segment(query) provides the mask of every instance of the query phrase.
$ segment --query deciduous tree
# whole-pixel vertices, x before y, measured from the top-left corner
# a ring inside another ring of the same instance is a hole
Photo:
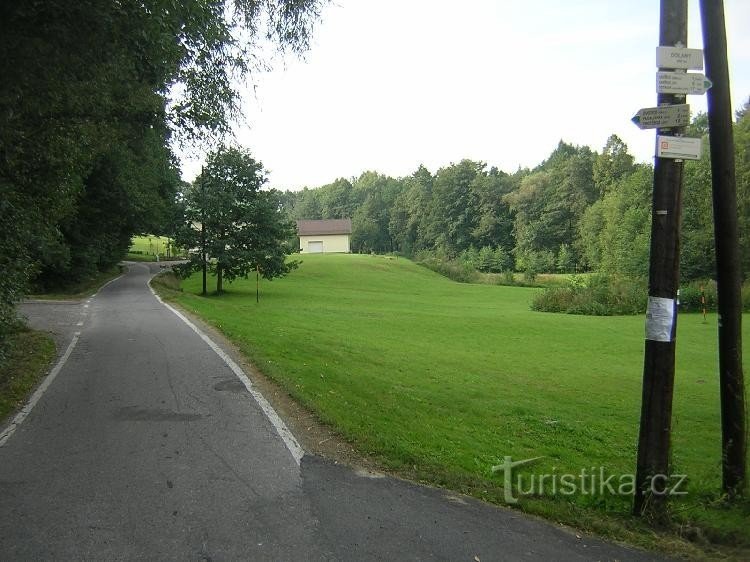
[[[288,243],[296,229],[281,208],[279,191],[261,189],[267,180],[262,163],[254,159],[247,150],[231,147],[221,147],[208,156],[206,165],[186,195],[184,219],[177,231],[176,244],[190,249],[190,260],[182,269],[183,274],[200,270],[205,262],[216,277],[216,293],[223,293],[223,280],[233,280],[239,277],[247,278],[250,273],[257,271],[267,279],[283,276],[296,267],[298,262],[286,259],[294,251]]]

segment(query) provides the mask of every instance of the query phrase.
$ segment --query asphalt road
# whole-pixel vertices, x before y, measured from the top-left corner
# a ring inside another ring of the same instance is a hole
[[[154,297],[146,285],[154,266],[134,263],[127,274],[103,288],[94,298],[71,304],[28,302],[21,309],[33,326],[54,332],[61,356],[75,338],[76,342],[64,365],[29,414],[0,448],[0,560],[467,560],[653,560],[653,555],[577,535],[557,526],[443,491],[385,477],[377,478],[309,454],[296,459],[265,412],[228,364],[193,330]]]

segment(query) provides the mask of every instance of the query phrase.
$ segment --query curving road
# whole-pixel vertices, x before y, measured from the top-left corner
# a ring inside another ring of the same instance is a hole
[[[580,539],[559,527],[443,491],[388,478],[374,478],[315,456],[295,457],[293,438],[283,441],[276,425],[228,364],[186,323],[154,297],[147,286],[154,266],[132,264],[127,274],[103,288],[95,297],[76,303],[28,302],[21,309],[34,327],[53,331],[61,354],[70,349],[63,365],[22,423],[6,425],[0,435],[0,560],[463,560],[652,560],[653,555],[587,538]]]

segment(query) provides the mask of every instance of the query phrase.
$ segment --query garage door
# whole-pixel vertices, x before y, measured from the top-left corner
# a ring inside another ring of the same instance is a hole
[[[308,252],[311,253],[322,253],[323,251],[323,242],[321,241],[309,241],[308,244]]]

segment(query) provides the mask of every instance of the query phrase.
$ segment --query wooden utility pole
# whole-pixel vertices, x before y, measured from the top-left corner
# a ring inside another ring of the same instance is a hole
[[[200,178],[201,184],[201,204],[202,208],[201,213],[201,241],[202,263],[202,294],[204,297],[207,293],[207,266],[206,243],[205,225],[206,213],[205,188],[203,173],[205,171],[202,169]]]
[[[732,116],[727,55],[727,47],[723,0],[701,0],[700,7],[702,21],[706,76],[714,84],[708,92],[708,114],[711,160],[717,273],[719,357],[722,435],[722,488],[731,496],[742,493],[746,480],[746,466],[747,436],[745,394],[742,361],[741,319],[742,315],[741,279],[742,275],[740,258]]]
[[[649,278],[649,296],[647,312],[642,401],[636,473],[636,488],[633,511],[636,516],[644,515],[657,524],[667,523],[666,495],[671,439],[671,422],[675,364],[676,296],[679,280],[679,235],[683,173],[683,161],[657,157],[655,158]],[[687,0],[661,0],[659,46],[685,47],[687,43]],[[685,104],[685,95],[659,94],[657,100],[659,106]],[[663,129],[656,132],[678,136],[684,132],[684,127],[674,127],[668,131]]]

